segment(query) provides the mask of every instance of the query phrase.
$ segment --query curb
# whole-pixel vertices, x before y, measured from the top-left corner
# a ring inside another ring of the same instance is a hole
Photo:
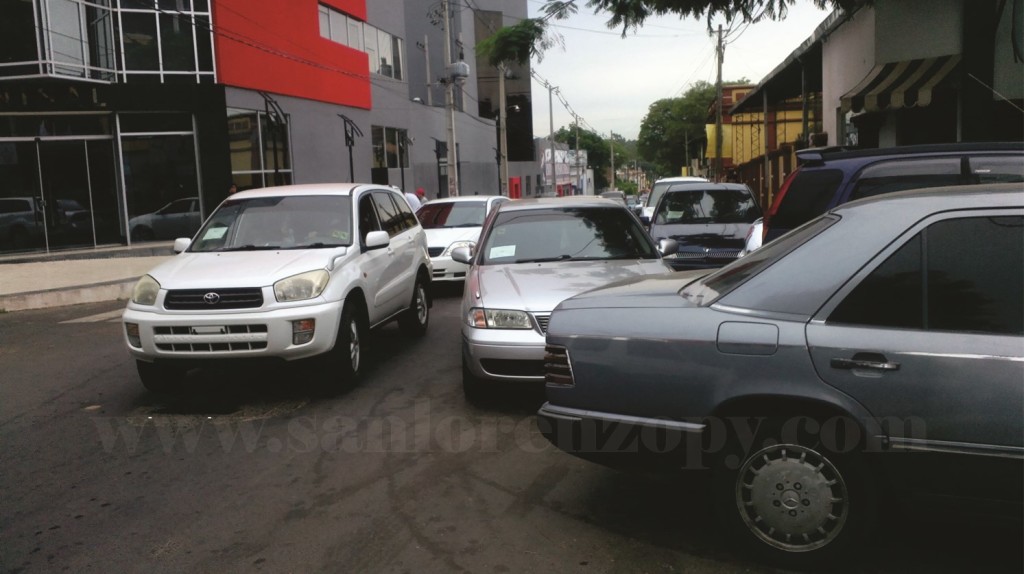
[[[122,299],[127,300],[130,296],[138,277],[110,281],[96,284],[13,294],[0,296],[0,310],[7,312],[47,308],[78,304],[111,301]]]

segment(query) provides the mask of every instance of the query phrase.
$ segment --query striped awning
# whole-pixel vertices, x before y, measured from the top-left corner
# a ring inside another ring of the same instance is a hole
[[[928,106],[932,100],[933,92],[953,82],[957,76],[955,72],[962,58],[958,54],[945,56],[896,62],[877,65],[856,87],[841,97],[842,112],[876,112],[892,109]]]

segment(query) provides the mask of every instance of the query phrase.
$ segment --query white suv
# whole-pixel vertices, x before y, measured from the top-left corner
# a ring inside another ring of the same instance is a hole
[[[397,319],[403,332],[423,336],[428,326],[430,300],[428,294],[432,271],[424,232],[402,195],[387,187],[359,184],[327,184],[274,187],[233,194],[218,207],[191,241],[185,237],[174,241],[178,255],[139,280],[123,315],[126,342],[144,386],[154,392],[174,390],[189,368],[210,364],[211,360],[279,359],[289,361],[317,356],[325,360],[323,383],[331,385],[353,379],[361,372],[362,345],[367,330]]]

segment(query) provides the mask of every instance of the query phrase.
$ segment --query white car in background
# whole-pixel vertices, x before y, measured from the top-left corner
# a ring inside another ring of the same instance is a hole
[[[646,217],[648,222],[653,219],[655,210],[658,202],[664,194],[664,193],[672,184],[688,182],[700,182],[705,183],[709,181],[706,178],[694,176],[681,176],[679,177],[669,177],[656,180],[643,206],[641,217]]]
[[[417,216],[426,234],[429,255],[432,261],[434,281],[464,281],[469,266],[452,260],[451,255],[452,250],[458,247],[468,247],[472,252],[479,237],[485,218],[497,205],[510,200],[503,196],[463,196],[459,197],[436,199],[425,203],[417,212]]]

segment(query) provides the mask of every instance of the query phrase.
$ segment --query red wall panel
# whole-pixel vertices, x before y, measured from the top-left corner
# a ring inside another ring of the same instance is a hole
[[[368,55],[319,36],[318,5],[317,0],[214,0],[213,5],[213,18],[218,81],[227,85],[310,99],[366,109],[371,107]],[[326,4],[365,21],[365,0],[322,0]]]

